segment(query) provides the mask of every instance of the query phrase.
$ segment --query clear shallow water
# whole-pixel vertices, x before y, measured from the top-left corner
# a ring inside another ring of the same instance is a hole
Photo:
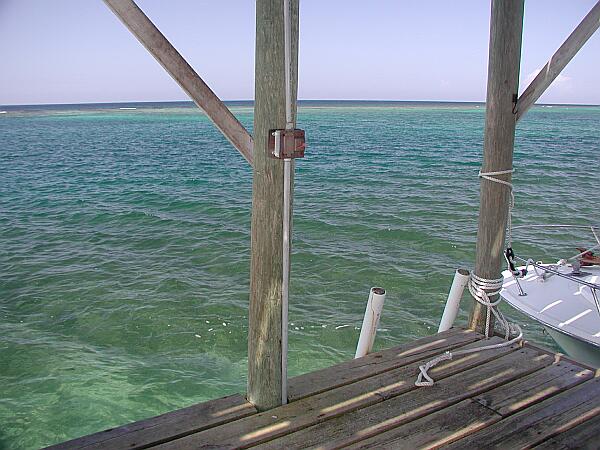
[[[187,104],[136,104],[137,110],[118,110],[133,105],[88,105],[49,107],[3,107],[0,126],[0,448],[36,448],[245,389],[251,175],[248,165],[205,118]],[[375,347],[387,347],[435,332],[455,267],[473,267],[484,113],[482,104],[385,103],[303,103],[298,124],[306,130],[310,145],[306,159],[297,163],[290,310],[290,375],[295,375],[352,358],[369,286],[382,285],[389,292]],[[600,223],[596,196],[600,162],[600,107],[556,107],[533,109],[518,127],[515,158],[516,224],[571,223]],[[515,230],[515,252],[546,261],[573,254],[573,247],[591,243],[584,232]],[[524,326],[529,339],[552,347],[552,342],[538,327],[504,307],[509,316]],[[252,109],[239,102],[232,110],[251,129]],[[470,303],[465,296],[459,322],[466,319]]]

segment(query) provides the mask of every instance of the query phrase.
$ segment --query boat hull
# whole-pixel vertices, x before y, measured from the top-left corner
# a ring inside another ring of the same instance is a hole
[[[600,308],[595,301],[594,294],[589,286],[582,285],[578,280],[556,276],[544,277],[541,269],[535,270],[530,270],[525,277],[519,279],[518,283],[509,271],[503,271],[504,281],[500,294],[504,300],[514,308],[543,326],[558,345],[569,355],[575,359],[595,367],[600,367]],[[585,272],[580,279],[588,283],[597,284],[600,279],[600,267],[585,267]],[[568,275],[573,269],[569,266],[547,266],[551,270],[557,270],[562,274]],[[525,295],[521,293],[519,286],[524,291]]]
[[[592,366],[593,367],[600,367],[600,348],[560,332],[560,331],[548,327],[544,327],[548,333],[562,350],[571,357],[576,360]]]

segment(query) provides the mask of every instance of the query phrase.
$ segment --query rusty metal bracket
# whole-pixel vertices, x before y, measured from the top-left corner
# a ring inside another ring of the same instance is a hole
[[[295,129],[293,130],[270,130],[269,132],[268,149],[272,157],[279,159],[286,159],[303,158],[304,156],[306,143],[305,140],[305,131],[300,129]]]

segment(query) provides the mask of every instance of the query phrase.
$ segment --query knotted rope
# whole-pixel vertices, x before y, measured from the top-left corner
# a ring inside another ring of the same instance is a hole
[[[434,358],[425,364],[418,367],[420,372],[415,383],[416,387],[434,386],[434,380],[428,375],[428,371],[439,363],[446,360],[450,360],[455,356],[487,350],[505,347],[509,346],[522,340],[523,334],[521,329],[518,325],[509,323],[504,316],[498,309],[497,306],[501,301],[501,297],[494,301],[489,298],[498,295],[501,291],[504,278],[494,279],[486,279],[478,276],[471,272],[468,284],[469,291],[475,300],[486,307],[486,330],[485,337],[489,338],[489,328],[492,314],[504,329],[506,341],[500,343],[454,351],[455,352],[448,351]],[[511,339],[511,335],[516,337]]]
[[[434,380],[428,375],[428,371],[442,361],[450,360],[455,356],[492,349],[506,347],[518,342],[522,341],[523,334],[521,328],[515,324],[510,324],[497,307],[502,300],[499,294],[502,289],[504,278],[490,279],[477,276],[471,271],[468,284],[468,288],[471,295],[475,300],[486,308],[485,338],[489,338],[490,325],[492,314],[505,331],[505,342],[455,351],[448,351],[436,357],[419,367],[420,372],[414,384],[419,387],[434,385]],[[507,186],[510,190],[510,196],[507,224],[507,235],[508,247],[512,247],[512,211],[514,204],[513,183],[495,178],[496,176],[513,173],[513,169],[500,171],[486,172],[480,172],[478,177]],[[497,295],[499,296],[495,301],[490,299]]]
[[[455,352],[448,351],[440,355],[423,365],[419,366],[420,372],[415,382],[415,386],[420,387],[429,387],[434,385],[434,380],[429,375],[427,371],[439,363],[446,360],[451,360],[455,356],[487,350],[495,349],[509,346],[522,341],[523,334],[517,324],[513,326],[518,330],[519,334],[512,339],[505,342],[472,348],[454,351]]]
[[[440,355],[439,355],[425,364],[420,366],[419,367],[420,372],[415,382],[415,386],[420,387],[434,386],[434,381],[428,374],[429,369],[430,369],[439,363],[445,360],[450,360],[454,357],[452,352],[448,351]],[[425,381],[422,380],[425,379]]]

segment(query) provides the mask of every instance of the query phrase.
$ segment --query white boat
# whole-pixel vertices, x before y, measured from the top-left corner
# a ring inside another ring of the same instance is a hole
[[[579,260],[575,260],[573,264],[567,264],[563,261],[558,264],[547,264],[528,262],[527,266],[519,267],[520,270],[527,269],[526,276],[516,278],[509,269],[503,272],[504,282],[500,294],[504,300],[516,309],[542,325],[549,334],[564,351],[575,359],[600,368],[600,265],[581,266]]]

